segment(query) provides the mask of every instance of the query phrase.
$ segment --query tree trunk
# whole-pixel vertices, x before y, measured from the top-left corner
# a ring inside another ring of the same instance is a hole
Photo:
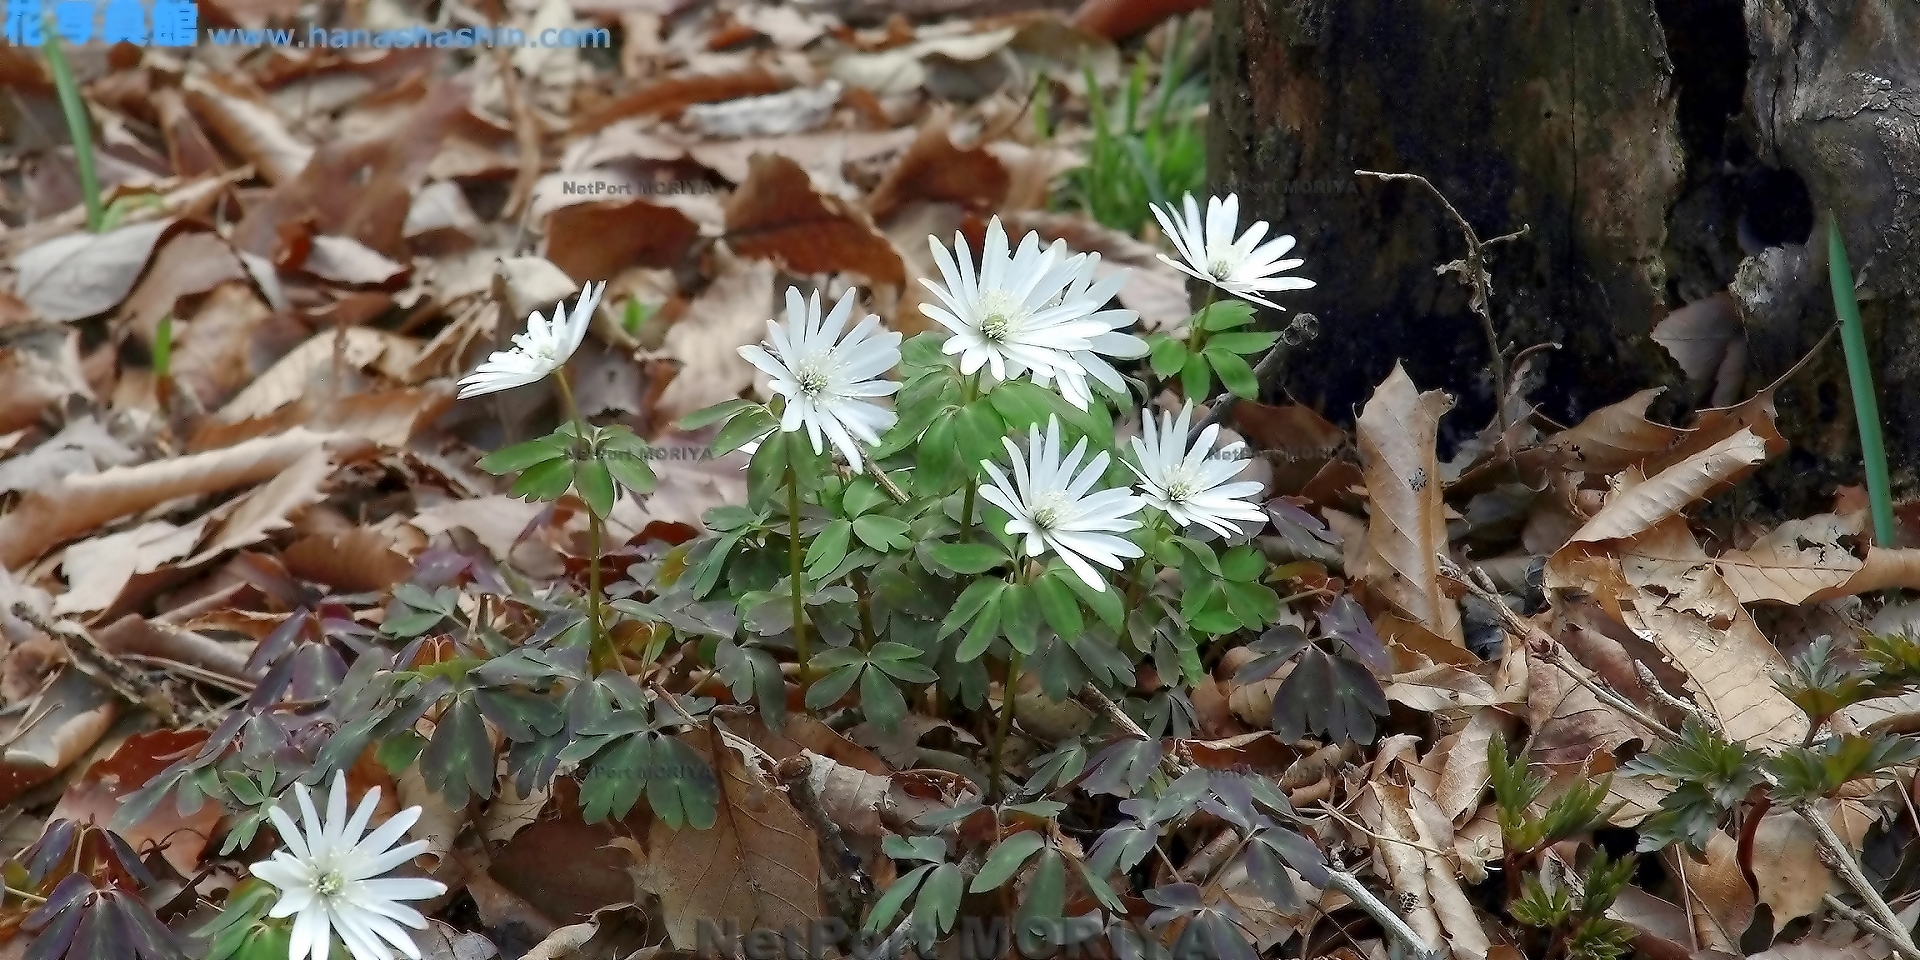
[[[1294,235],[1317,288],[1293,295],[1288,306],[1318,314],[1323,336],[1283,383],[1289,394],[1338,418],[1351,415],[1399,360],[1422,388],[1446,387],[1461,399],[1447,426],[1450,439],[1471,435],[1492,418],[1494,392],[1485,335],[1456,276],[1433,269],[1461,257],[1466,246],[1447,213],[1418,185],[1355,177],[1355,169],[1423,174],[1446,194],[1484,240],[1523,228],[1528,235],[1490,249],[1494,324],[1509,345],[1559,342],[1534,397],[1548,416],[1566,423],[1650,385],[1672,386],[1655,413],[1681,419],[1691,407],[1744,398],[1791,368],[1833,324],[1823,230],[1815,231],[1816,211],[1835,210],[1860,282],[1897,487],[1912,488],[1920,454],[1920,337],[1911,332],[1920,292],[1920,22],[1909,0],[1492,0],[1216,0],[1211,158],[1217,191],[1238,191],[1246,219],[1261,218]],[[1778,392],[1781,425],[1796,450],[1760,477],[1761,497],[1798,508],[1861,476],[1842,356],[1836,342]],[[1651,335],[1672,310],[1727,290],[1738,317],[1729,327],[1734,358],[1693,382]]]

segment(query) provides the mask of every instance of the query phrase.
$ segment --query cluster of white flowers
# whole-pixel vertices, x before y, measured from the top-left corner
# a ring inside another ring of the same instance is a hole
[[[978,266],[964,236],[957,235],[951,248],[928,238],[941,281],[923,280],[935,298],[920,309],[950,333],[942,350],[958,355],[960,373],[1000,381],[1028,378],[1085,411],[1093,400],[1092,382],[1124,394],[1126,382],[1109,361],[1143,358],[1148,344],[1131,333],[1135,312],[1106,307],[1127,281],[1126,269],[1101,274],[1099,254],[1070,252],[1062,240],[1043,247],[1038,234],[1028,233],[1015,248],[997,217],[989,223]],[[1191,403],[1177,415],[1142,412],[1143,434],[1132,443],[1140,492],[1096,488],[1109,460],[1104,453],[1080,467],[1085,441],[1062,461],[1057,421],[1032,432],[1025,452],[1006,440],[1013,462],[1012,481],[997,465],[985,464],[993,482],[982,495],[1013,517],[1005,532],[1023,537],[1028,554],[1055,553],[1097,590],[1106,587],[1091,564],[1115,568],[1139,549],[1116,535],[1139,527],[1132,515],[1151,505],[1182,525],[1195,524],[1228,536],[1264,515],[1244,498],[1257,495],[1259,484],[1230,482],[1247,462],[1214,453],[1215,426],[1188,443]],[[868,314],[849,330],[855,296],[849,289],[824,317],[818,293],[810,299],[788,290],[785,323],[771,322],[765,343],[740,347],[740,355],[770,378],[770,389],[785,400],[780,431],[806,430],[816,453],[830,444],[857,471],[865,468],[865,449],[896,423],[895,413],[875,401],[900,389],[887,375],[900,361],[901,334],[883,330],[879,317]],[[1304,261],[1283,258],[1295,245],[1291,235],[1267,239],[1268,223],[1256,222],[1238,236],[1238,197],[1209,198],[1205,218],[1191,194],[1180,207],[1151,208],[1180,256],[1161,260],[1232,295],[1277,308],[1264,294],[1313,287],[1313,281],[1285,274]],[[557,306],[551,324],[536,312],[512,350],[496,353],[462,383],[462,398],[536,382],[562,366],[580,342],[605,285],[587,287],[569,316]]]

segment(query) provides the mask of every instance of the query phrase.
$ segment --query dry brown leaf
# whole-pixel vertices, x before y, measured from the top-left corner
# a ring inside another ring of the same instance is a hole
[[[1725,376],[1722,369],[1730,359],[1745,360],[1745,330],[1731,294],[1722,291],[1674,310],[1654,326],[1649,338],[1664,348],[1685,373],[1689,381],[1697,385],[1704,384]]]
[[[1698,861],[1675,848],[1668,848],[1663,857],[1670,872],[1684,871],[1687,893],[1686,906],[1699,943],[1703,948],[1741,955],[1740,940],[1753,918],[1756,901],[1741,868],[1737,841],[1723,831],[1715,831],[1708,840],[1704,861]]]
[[[1617,490],[1608,499],[1605,506],[1572,538],[1568,550],[1579,544],[1591,544],[1634,537],[1675,516],[1719,486],[1739,479],[1767,458],[1766,444],[1749,430],[1744,429],[1640,482]]]
[[[514,562],[515,548],[521,544],[528,527],[548,509],[547,505],[501,495],[467,499],[449,500],[419,511],[409,522],[430,537],[458,528],[468,530],[501,563]]]
[[[336,371],[375,369],[384,376],[402,380],[408,375],[421,348],[417,340],[373,327],[352,327],[318,333],[285,355],[218,410],[217,418],[230,423],[269,415],[333,381]],[[340,386],[333,382],[331,389],[338,391]]]
[[[1397,610],[1451,643],[1464,643],[1459,607],[1445,591],[1439,572],[1439,556],[1448,550],[1446,518],[1435,446],[1439,419],[1452,402],[1441,390],[1420,394],[1399,364],[1368,401],[1357,422],[1357,441],[1370,502],[1364,569],[1368,586]]]
[[[748,179],[725,202],[726,239],[730,248],[743,257],[774,260],[796,274],[854,271],[872,282],[901,286],[905,281],[905,264],[891,243],[861,210],[840,198],[817,192],[805,169],[788,157],[759,153],[751,159]]]
[[[151,345],[162,317],[172,315],[178,318],[177,303],[180,298],[204,293],[229,281],[249,279],[248,271],[228,244],[218,234],[204,231],[188,231],[177,234],[162,245],[153,261],[153,266],[125,300],[116,316],[116,322]]]
[[[1715,565],[1743,604],[1767,601],[1797,605],[1814,596],[1844,585],[1866,564],[1844,541],[1860,537],[1862,516],[1858,514],[1843,516],[1825,514],[1787,521],[1744,550],[1728,551],[1715,558]]]
[[[13,264],[16,274],[14,292],[45,320],[64,322],[100,315],[119,305],[129,294],[161,239],[179,222],[174,217],[121,227],[104,233],[82,232],[60,236],[23,251],[16,256]]]
[[[121,701],[73,668],[62,668],[58,677],[40,695],[40,702],[52,707],[24,732],[19,729],[22,722],[34,718],[38,711],[30,709],[0,720],[0,801],[0,805],[8,804],[28,789],[51,779],[97,744],[121,713]]]
[[[1773,808],[1761,821],[1754,834],[1751,862],[1759,902],[1769,906],[1774,930],[1778,930],[1794,920],[1811,914],[1820,908],[1826,895],[1833,887],[1833,876],[1821,858],[1817,836],[1807,822],[1791,810]]]
[[[884,219],[905,203],[916,200],[953,203],[977,212],[993,211],[1006,197],[1010,181],[1008,172],[999,159],[981,145],[962,150],[951,141],[952,115],[950,108],[932,109],[921,124],[918,136],[869,196],[866,206],[876,219]]]
[[[53,609],[56,614],[93,613],[113,607],[130,580],[139,575],[154,573],[192,554],[206,526],[207,518],[202,517],[183,527],[164,521],[154,521],[129,530],[76,543],[68,547],[62,561],[68,580],[68,590],[56,598]]]
[[[278,473],[267,483],[226,505],[220,524],[190,564],[211,560],[227,551],[251,545],[265,539],[270,533],[290,525],[290,516],[300,509],[322,501],[326,497],[321,489],[334,470],[330,451],[320,448],[309,452]]]
[[[180,390],[191,393],[204,408],[216,408],[238,392],[277,358],[308,335],[307,328],[288,317],[275,314],[256,294],[251,284],[233,280],[216,287],[190,316],[176,324],[172,376]]]
[[[1388,699],[1424,712],[1491,706],[1495,701],[1495,690],[1485,678],[1461,667],[1445,664],[1435,664],[1395,675],[1382,686]]]
[[[1615,708],[1602,702],[1589,688],[1579,683],[1565,666],[1540,659],[1528,651],[1527,722],[1533,734],[1528,744],[1530,754],[1537,762],[1553,764],[1586,763],[1597,754],[1608,754],[1632,740],[1651,745],[1655,736]]]
[[[605,201],[573,204],[556,209],[546,217],[547,259],[579,283],[614,276],[631,267],[671,268],[676,267],[699,232],[698,224],[677,209],[640,198],[624,202]]]
[[[830,121],[844,93],[844,86],[837,81],[829,80],[816,87],[797,87],[781,92],[709,104],[690,105],[683,113],[683,124],[706,137],[723,138],[794,135],[819,129]]]
[[[1504,737],[1511,721],[1497,709],[1483,709],[1475,712],[1463,728],[1442,738],[1425,762],[1432,764],[1438,758],[1439,781],[1434,792],[1434,800],[1441,813],[1457,824],[1475,811],[1490,780],[1488,749],[1493,737]]]
[[[641,885],[660,898],[662,921],[672,941],[683,950],[698,944],[703,924],[742,930],[803,930],[821,913],[819,881],[821,867],[817,838],[787,800],[717,726],[710,723],[680,738],[711,763],[719,788],[718,818],[711,829],[673,829],[656,820],[648,837],[647,861],[639,872]]]
[[[1398,909],[1414,932],[1429,946],[1445,942],[1427,883],[1425,855],[1416,847],[1418,835],[1405,800],[1405,788],[1374,781],[1366,784],[1357,813],[1370,829],[1386,839],[1371,843],[1376,871],[1384,876],[1399,898]]]
[[[1621,557],[1603,562],[1618,573],[1604,572],[1604,580],[1590,583],[1593,592],[1638,636],[1657,646],[1684,674],[1699,706],[1716,717],[1729,739],[1746,742],[1750,748],[1775,749],[1799,745],[1806,730],[1806,716],[1774,685],[1773,676],[1786,670],[1786,661],[1769,641],[1699,547],[1685,520],[1673,517],[1620,547]]]
[[[407,268],[350,237],[321,234],[312,237],[310,248],[304,261],[297,265],[301,270],[327,281],[356,286],[385,284],[399,277]]]
[[[1686,434],[1672,446],[1646,461],[1644,467],[1650,473],[1657,473],[1719,445],[1744,431],[1750,431],[1763,442],[1767,459],[1785,454],[1791,445],[1780,432],[1776,423],[1775,392],[1781,382],[1795,371],[1790,371],[1780,380],[1735,406],[1699,410]],[[1712,488],[1707,495],[1719,492],[1723,485]]]
[[[690,75],[662,79],[583,113],[573,121],[573,130],[579,133],[596,131],[622,120],[645,115],[672,117],[693,104],[723,101],[779,92],[793,86],[793,79],[756,68],[737,72],[711,75]]]
[[[1574,470],[1597,475],[1609,475],[1627,467],[1642,463],[1650,457],[1674,446],[1688,435],[1688,431],[1652,422],[1644,416],[1650,404],[1665,388],[1652,388],[1637,393],[1627,399],[1595,411],[1575,426],[1547,438],[1541,446],[1565,452],[1568,457],[1567,466]]]
[[[93,393],[81,365],[78,331],[63,325],[27,323],[0,328],[0,433],[9,433],[36,424],[49,406],[75,396],[93,400]]]
[[[288,183],[301,173],[315,153],[314,148],[294,137],[271,105],[253,98],[237,87],[237,83],[211,71],[194,71],[185,79],[186,103],[207,127],[236,154],[252,164],[268,182],[277,185]]]
[[[281,556],[289,572],[300,579],[325,584],[344,592],[383,591],[408,578],[413,572],[413,563],[395,550],[392,537],[365,527],[356,527],[337,534],[311,534],[292,544]]]
[[[196,751],[208,738],[205,730],[175,731],[163,729],[133,734],[110,754],[94,763],[64,791],[50,818],[109,826],[122,801],[167,768],[177,757]],[[183,876],[193,876],[200,867],[200,857],[224,815],[219,803],[203,801],[193,813],[182,813],[174,803],[160,804],[141,822],[118,830],[120,838],[142,855],[157,847],[170,865]]]
[[[1453,846],[1451,824],[1418,789],[1375,781],[1368,784],[1359,813],[1375,832],[1389,839],[1372,843],[1377,863],[1383,861],[1411,928],[1429,944],[1447,946],[1453,956],[1467,960],[1486,960],[1490,946],[1485,929],[1459,881],[1459,869],[1442,854]]]
[[[1815,602],[1896,588],[1911,589],[1920,585],[1920,549],[1886,549],[1872,547],[1858,570],[1842,584],[1813,594],[1808,600]]]
[[[774,266],[763,261],[721,261],[712,284],[690,303],[681,320],[666,333],[662,351],[681,362],[681,368],[659,397],[655,408],[660,419],[670,421],[713,404],[738,397],[754,385],[755,371],[737,352],[739,346],[759,342],[774,308]]]
[[[313,431],[363,440],[390,449],[404,448],[417,431],[434,420],[454,402],[453,390],[437,386],[384,390],[341,397],[309,394],[265,417],[252,418],[229,424],[210,421],[194,434],[188,448],[197,451],[221,448],[303,426]]]
[[[29,492],[10,513],[0,517],[0,564],[14,570],[52,547],[76,537],[104,523],[183,496],[213,493],[266,480],[287,469],[315,450],[332,447],[346,451],[363,443],[350,435],[314,432],[300,427],[281,434],[259,438],[229,447],[133,467],[119,467]]]

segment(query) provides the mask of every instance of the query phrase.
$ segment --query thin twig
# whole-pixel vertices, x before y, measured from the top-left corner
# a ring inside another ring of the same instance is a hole
[[[66,621],[49,621],[23,602],[15,602],[12,607],[13,615],[63,643],[75,668],[133,706],[151,709],[169,726],[177,725],[179,718],[171,701],[157,686],[105,648],[83,626]]]
[[[850,926],[857,926],[867,898],[872,889],[872,881],[861,868],[861,861],[848,844],[840,827],[827,812],[811,780],[812,762],[804,755],[781,760],[774,768],[775,779],[785,785],[796,809],[815,831],[822,856],[830,866],[822,871],[823,891],[836,915]]]
[[[1866,904],[1872,913],[1895,939],[1897,944],[1911,950],[1917,949],[1911,934],[1879,892],[1875,890],[1849,848],[1820,813],[1806,805],[1800,804],[1794,807],[1796,813],[1812,827],[1821,846],[1828,856],[1824,857],[1842,876]]]
[[[1920,950],[1899,942],[1897,934],[1887,929],[1881,922],[1844,902],[1832,894],[1826,894],[1823,901],[1828,908],[1867,932],[1880,938],[1898,955],[1909,960],[1920,960]]]
[[[1695,720],[1703,725],[1711,727],[1715,725],[1698,707],[1673,695],[1664,689],[1658,679],[1646,665],[1636,660],[1633,664],[1637,676],[1644,690],[1653,698],[1669,708]]]
[[[1492,293],[1491,277],[1486,267],[1485,248],[1526,236],[1531,228],[1523,224],[1519,230],[1482,242],[1472,226],[1439,189],[1423,176],[1407,173],[1386,173],[1361,169],[1354,172],[1358,176],[1368,176],[1383,180],[1416,182],[1425,187],[1441,204],[1463,233],[1467,248],[1466,256],[1436,268],[1439,273],[1455,272],[1470,291],[1470,307],[1480,320],[1490,348],[1495,387],[1496,421],[1503,435],[1509,425],[1506,415],[1504,394],[1509,381],[1507,352],[1493,323],[1490,312]]]

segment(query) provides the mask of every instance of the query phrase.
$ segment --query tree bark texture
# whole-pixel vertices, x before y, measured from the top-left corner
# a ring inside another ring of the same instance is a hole
[[[1682,420],[1690,408],[1745,398],[1792,367],[1834,323],[1818,211],[1834,210],[1859,277],[1897,486],[1913,491],[1920,454],[1920,132],[1920,6],[1900,0],[1216,0],[1210,164],[1217,191],[1239,193],[1245,221],[1257,217],[1296,237],[1315,289],[1293,294],[1287,305],[1319,315],[1323,337],[1283,381],[1285,392],[1338,418],[1350,416],[1399,360],[1422,388],[1446,387],[1461,400],[1446,425],[1451,440],[1474,434],[1492,418],[1494,393],[1485,335],[1456,276],[1434,272],[1466,249],[1454,223],[1419,185],[1355,177],[1354,169],[1423,174],[1445,193],[1484,240],[1523,228],[1529,235],[1490,249],[1495,327],[1513,347],[1557,341],[1534,399],[1548,416],[1566,423],[1650,385],[1671,386],[1655,414]],[[1836,343],[1777,392],[1782,427],[1796,450],[1760,478],[1761,497],[1800,507],[1860,478],[1844,365]],[[1738,354],[1713,377],[1693,381],[1651,335],[1672,310],[1724,293],[1738,317],[1728,322]]]

